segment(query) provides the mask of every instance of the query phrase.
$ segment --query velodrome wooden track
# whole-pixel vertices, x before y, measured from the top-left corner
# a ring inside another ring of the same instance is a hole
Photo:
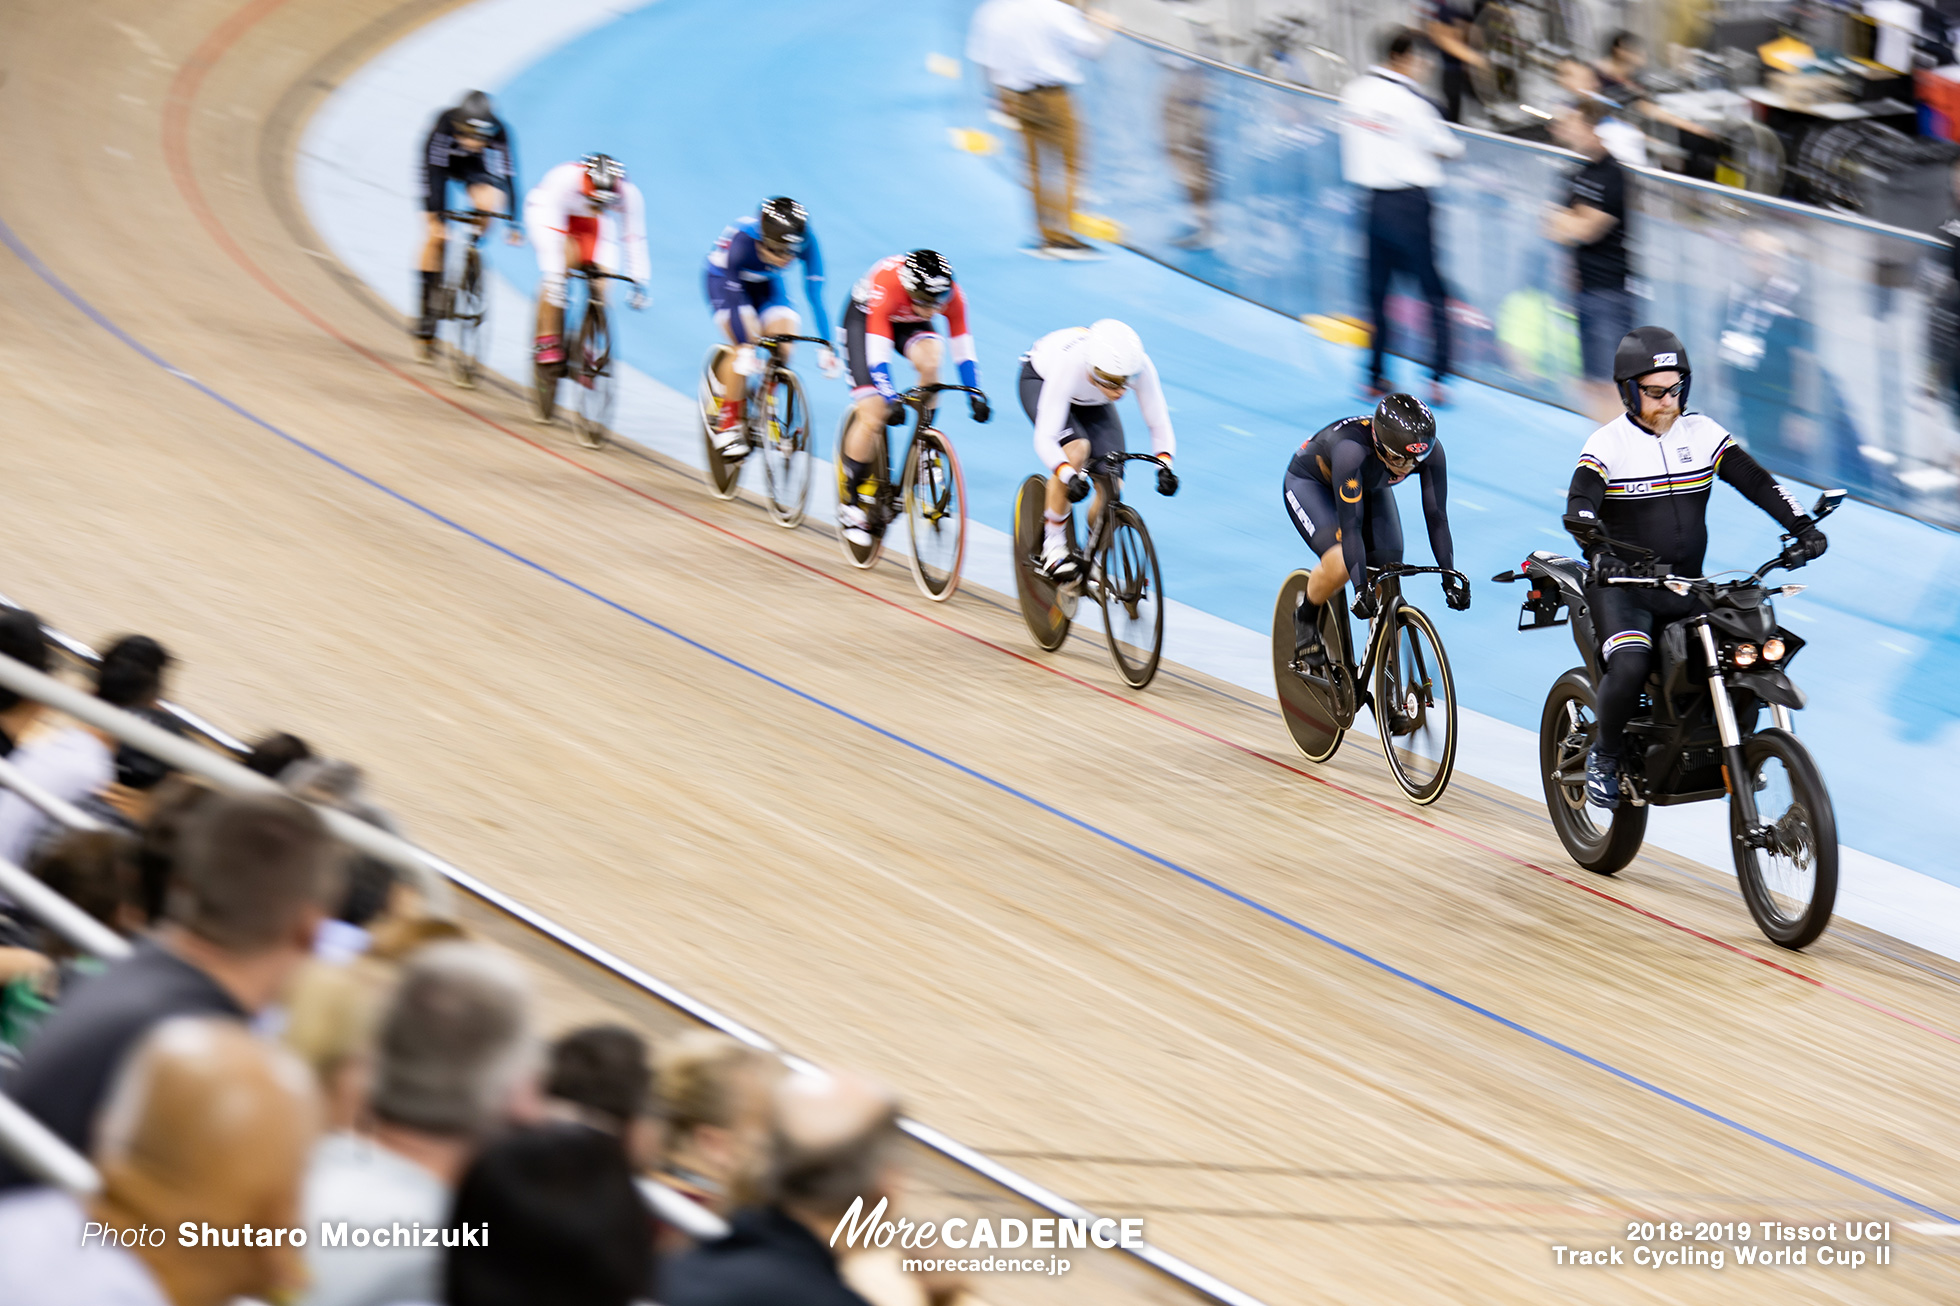
[[[49,273],[170,365],[383,487],[322,461],[139,355],[57,293],[17,252],[0,255],[0,585],[83,636],[146,630],[181,654],[178,696],[237,728],[284,726],[365,764],[418,839],[561,921],[820,1061],[866,1067],[901,1086],[912,1113],[1092,1206],[1145,1217],[1153,1241],[1269,1301],[1927,1301],[1960,1299],[1960,1242],[1903,1229],[1936,1218],[1856,1183],[1852,1174],[1941,1212],[1959,1211],[1960,967],[1842,926],[1804,956],[1771,955],[1727,885],[1655,856],[1613,881],[1580,881],[1531,804],[1462,779],[1440,807],[1418,815],[1395,799],[1365,739],[1322,770],[1300,765],[1264,706],[1192,674],[1128,696],[1090,644],[1035,656],[1010,605],[979,593],[926,613],[901,571],[846,574],[827,537],[778,531],[750,507],[713,503],[688,474],[625,452],[579,453],[495,390],[464,396],[410,360],[402,334],[313,244],[290,191],[289,159],[306,116],[338,78],[444,4],[372,0],[13,0],[0,14],[0,218]],[[1893,1220],[1895,1264],[1860,1270],[1560,1269],[1550,1248],[1616,1244],[1633,1219]],[[988,1298],[1017,1301],[1023,1288],[995,1278]]]

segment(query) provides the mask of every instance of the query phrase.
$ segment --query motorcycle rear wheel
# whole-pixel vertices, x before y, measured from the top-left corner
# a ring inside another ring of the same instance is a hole
[[[1566,852],[1578,865],[1597,874],[1612,875],[1632,861],[1643,843],[1649,808],[1625,800],[1612,812],[1588,804],[1585,793],[1585,761],[1597,732],[1595,689],[1584,667],[1570,669],[1556,681],[1549,694],[1541,717],[1540,746],[1541,772],[1550,819]]]

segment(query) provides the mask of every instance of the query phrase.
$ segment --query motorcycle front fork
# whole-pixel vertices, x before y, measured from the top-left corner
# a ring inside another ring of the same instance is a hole
[[[1762,827],[1743,754],[1740,730],[1720,665],[1717,649],[1708,620],[1703,619],[1695,622],[1695,631],[1705,655],[1708,668],[1708,691],[1713,705],[1724,757],[1724,774],[1736,818],[1737,840],[1750,848],[1763,847],[1768,832]],[[1783,726],[1788,714],[1779,708],[1777,724]]]

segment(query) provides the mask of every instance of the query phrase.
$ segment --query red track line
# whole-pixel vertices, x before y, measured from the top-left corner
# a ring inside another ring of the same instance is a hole
[[[206,75],[245,32],[283,5],[286,0],[252,0],[213,31],[179,69],[166,96],[163,118],[163,150],[176,186],[214,241],[257,283],[339,344],[430,397],[531,448],[676,515],[857,594],[1196,735],[1510,863],[1535,872],[1655,922],[1952,1043],[1960,1044],[1960,1037],[1738,945],[1706,933],[1586,883],[1308,771],[1009,648],[788,555],[629,484],[506,425],[437,388],[339,331],[272,278],[239,246],[208,205],[192,171],[188,145],[188,115]]]

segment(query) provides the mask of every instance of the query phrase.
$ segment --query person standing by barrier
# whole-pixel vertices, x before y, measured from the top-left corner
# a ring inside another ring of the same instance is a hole
[[[1612,375],[1616,347],[1633,325],[1633,301],[1627,287],[1628,259],[1625,241],[1626,213],[1626,173],[1598,135],[1597,126],[1611,109],[1602,101],[1590,98],[1581,101],[1553,122],[1553,137],[1562,146],[1580,155],[1587,162],[1572,176],[1566,202],[1546,215],[1545,234],[1550,240],[1573,248],[1577,280],[1576,308],[1581,342],[1582,381],[1588,415],[1603,423],[1613,421],[1622,406]]]
[[[1474,97],[1470,68],[1484,69],[1489,66],[1486,57],[1471,44],[1474,21],[1486,0],[1425,0],[1418,8],[1424,17],[1424,33],[1440,55],[1442,62],[1443,117],[1450,123],[1461,123],[1466,91]]]
[[[1080,154],[1078,126],[1069,87],[1083,82],[1082,61],[1100,56],[1110,37],[1091,24],[1114,28],[1114,19],[1098,10],[1086,16],[1064,0],[986,0],[975,13],[967,45],[967,58],[985,69],[1003,111],[1016,121],[1023,134],[1040,243],[1028,251],[1038,257],[1072,259],[1100,257],[1094,248],[1071,233],[1070,226],[1079,188]],[[1045,155],[1059,157],[1065,178],[1060,195],[1043,181]]]
[[[1368,191],[1368,310],[1372,331],[1367,390],[1377,400],[1391,391],[1384,370],[1387,328],[1385,302],[1392,277],[1399,271],[1416,278],[1430,306],[1432,357],[1431,405],[1448,403],[1444,382],[1451,360],[1446,287],[1435,264],[1431,191],[1445,180],[1441,160],[1460,156],[1465,148],[1417,86],[1426,62],[1419,33],[1402,27],[1385,38],[1383,61],[1352,81],[1343,91],[1341,132],[1343,171],[1346,181]]]

